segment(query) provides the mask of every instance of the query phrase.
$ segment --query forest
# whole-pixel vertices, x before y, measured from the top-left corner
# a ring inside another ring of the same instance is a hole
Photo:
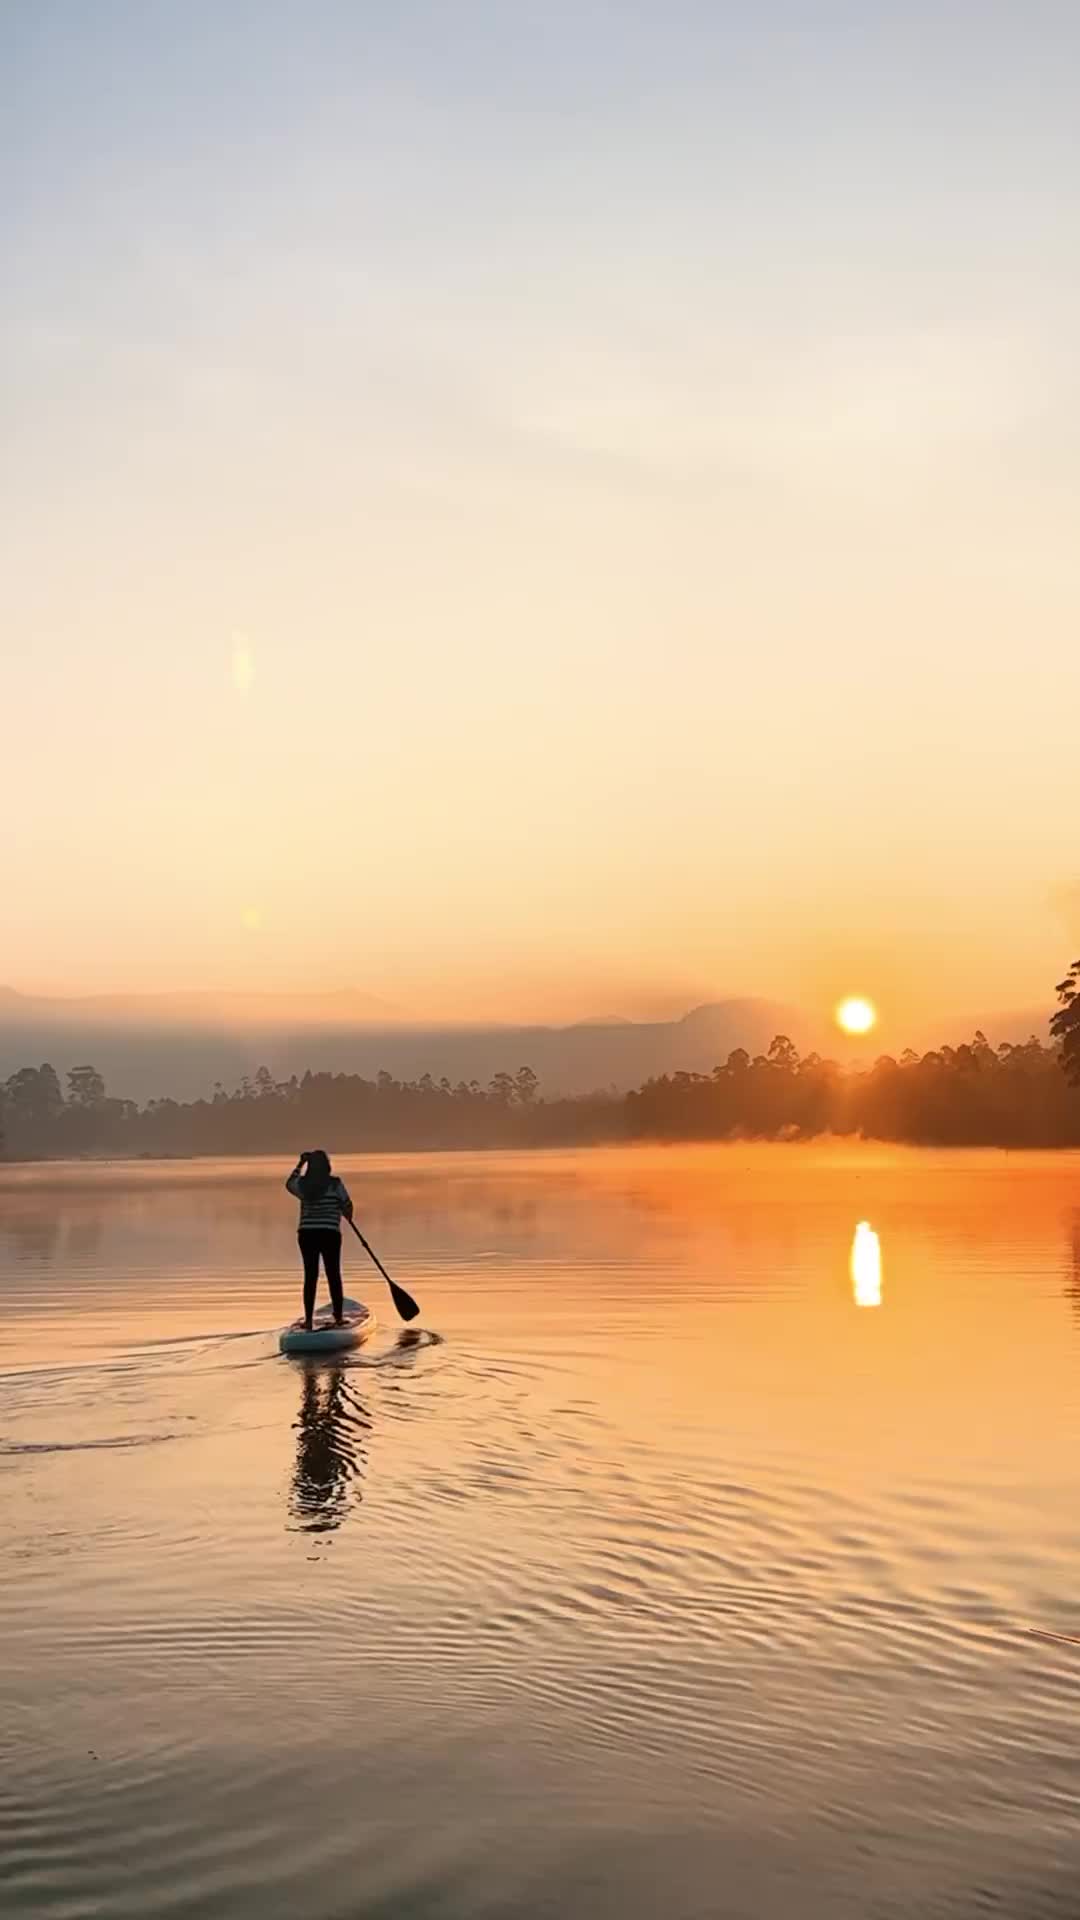
[[[110,1095],[100,1074],[89,1064],[71,1068],[63,1085],[53,1065],[23,1066],[0,1085],[0,1155],[9,1160],[81,1156],[170,1156],[280,1154],[290,1158],[319,1144],[335,1152],[542,1147],[641,1140],[810,1139],[833,1136],[940,1146],[1056,1147],[1080,1145],[1080,968],[1079,962],[1058,989],[1060,1008],[1051,1022],[1051,1042],[991,1045],[980,1031],[963,1044],[847,1068],[814,1052],[801,1057],[789,1038],[779,1034],[762,1056],[735,1049],[709,1073],[679,1072],[648,1080],[633,1092],[545,1098],[530,1067],[496,1074],[488,1084],[349,1075],[318,1072],[278,1082],[265,1067],[230,1091],[218,1085],[209,1099],[183,1103],[165,1097],[139,1104]]]

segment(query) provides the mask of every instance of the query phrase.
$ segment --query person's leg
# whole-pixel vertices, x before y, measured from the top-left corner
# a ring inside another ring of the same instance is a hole
[[[318,1283],[319,1261],[319,1234],[309,1229],[298,1232],[298,1240],[304,1268],[303,1294],[305,1327],[311,1329]]]
[[[323,1258],[328,1282],[335,1321],[340,1324],[343,1316],[343,1290],[341,1274],[341,1234],[328,1229],[324,1235]]]

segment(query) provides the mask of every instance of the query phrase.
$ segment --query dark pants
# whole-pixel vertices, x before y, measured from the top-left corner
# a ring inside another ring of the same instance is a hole
[[[341,1319],[343,1308],[343,1292],[341,1274],[341,1234],[339,1230],[320,1228],[300,1229],[297,1236],[304,1267],[304,1320],[310,1324],[313,1315],[318,1284],[320,1256],[325,1269],[335,1319]]]

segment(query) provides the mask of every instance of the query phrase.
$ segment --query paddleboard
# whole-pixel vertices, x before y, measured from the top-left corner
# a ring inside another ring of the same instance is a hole
[[[329,1305],[321,1307],[315,1315],[312,1328],[308,1331],[301,1317],[279,1334],[279,1350],[286,1354],[331,1352],[357,1346],[375,1330],[376,1318],[367,1305],[347,1298],[343,1302],[343,1325],[336,1325]]]

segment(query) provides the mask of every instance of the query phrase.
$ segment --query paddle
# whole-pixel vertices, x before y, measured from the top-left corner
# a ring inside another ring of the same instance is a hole
[[[350,1219],[349,1224],[374,1264],[388,1284],[395,1308],[402,1319],[408,1321],[416,1317],[420,1310],[418,1305],[408,1293],[394,1282],[354,1222]]]

